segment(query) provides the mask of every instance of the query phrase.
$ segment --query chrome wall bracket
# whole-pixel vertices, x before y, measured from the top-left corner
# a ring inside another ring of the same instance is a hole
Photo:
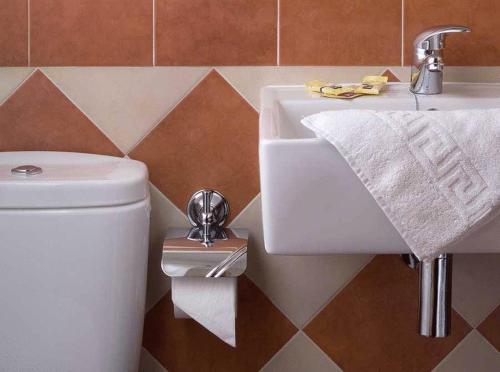
[[[451,298],[452,276],[452,254],[441,254],[435,259],[428,261],[419,262],[417,258],[412,254],[402,255],[404,261],[410,268],[415,269],[419,266],[419,278],[420,282],[419,289],[419,334],[428,337],[445,337],[449,335],[451,326]]]
[[[204,189],[194,193],[188,202],[187,211],[187,215],[190,222],[193,227],[188,235],[188,239],[201,241],[204,245],[209,246],[213,244],[214,240],[226,240],[227,236],[222,228],[229,214],[229,204],[220,192],[208,189]]]

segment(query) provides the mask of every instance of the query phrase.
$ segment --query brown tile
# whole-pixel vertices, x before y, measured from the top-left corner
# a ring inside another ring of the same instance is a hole
[[[133,158],[145,162],[150,170],[150,180],[174,203],[183,211],[192,193],[203,188],[212,188],[221,192],[229,200],[232,217],[236,216],[259,192],[258,152],[258,114],[214,69],[129,155]]]
[[[496,0],[445,0],[436,2],[431,0],[405,0],[405,65],[411,64],[412,58],[412,44],[416,35],[428,27],[443,24],[455,24],[468,26],[472,29],[472,33],[450,35],[447,40],[447,44],[445,52],[445,64],[450,65],[475,65],[492,66],[500,64],[500,35],[498,27],[498,14],[500,14],[500,2]],[[431,11],[421,11],[424,9],[431,9]]]
[[[395,0],[285,0],[280,2],[280,64],[285,65],[399,65],[401,61],[401,0]]]
[[[306,333],[345,371],[419,371],[429,371],[461,341],[472,328],[454,311],[452,317],[452,333],[448,338],[434,339],[419,336],[417,332],[418,292],[418,273],[405,266],[399,256],[377,256],[334,298],[306,328]]]
[[[105,154],[118,156],[122,155],[120,151],[77,107],[73,105],[59,89],[38,69],[11,97],[0,106],[0,151],[18,151],[22,150],[31,151],[66,151]]]
[[[31,2],[30,9],[31,31],[31,65],[44,66],[70,65],[75,66],[102,65],[152,65],[153,44],[152,37],[153,22],[152,17],[152,0],[108,0],[104,1],[58,0],[37,0]]]
[[[383,76],[387,76],[388,78],[388,82],[401,82],[401,80],[389,69],[387,69],[379,75]]]
[[[10,0],[6,1],[2,1],[0,7],[0,66],[26,66],[28,63],[28,11],[27,0]]]
[[[492,345],[494,345],[496,349],[500,352],[500,306],[498,306],[495,311],[494,311],[479,325],[478,330]]]
[[[189,0],[156,0],[156,61],[158,65],[276,65],[277,30],[277,0],[271,0]]]
[[[175,319],[173,315],[173,308],[169,292],[146,316],[143,346],[170,372],[202,371],[206,372],[215,371],[221,372],[226,371],[257,371],[298,331],[292,324],[247,277],[243,276],[238,279],[238,312],[236,324],[237,347],[233,348],[229,346],[191,319]]]

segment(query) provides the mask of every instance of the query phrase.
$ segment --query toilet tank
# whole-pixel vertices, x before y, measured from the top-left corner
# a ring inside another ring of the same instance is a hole
[[[0,371],[99,371],[112,372],[137,371],[138,367],[144,317],[150,205],[146,166],[134,160],[89,154],[52,152],[0,152]],[[31,175],[13,174],[11,170],[21,165],[33,165],[41,168],[42,173]]]

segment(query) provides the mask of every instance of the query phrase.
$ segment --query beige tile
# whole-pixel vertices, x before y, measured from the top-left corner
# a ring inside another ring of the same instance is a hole
[[[164,117],[208,71],[208,68],[180,67],[176,68],[162,67],[139,67],[135,68],[119,67],[112,68],[100,67],[89,68],[44,68],[43,70],[65,93],[75,103],[126,153]]]
[[[248,228],[250,233],[247,274],[285,314],[299,329],[348,282],[354,277],[359,270],[371,260],[372,256],[368,255],[293,256],[273,255],[267,254],[264,247],[261,214],[261,201],[259,196],[253,200],[245,210],[231,223],[232,227]]]
[[[302,332],[298,332],[261,370],[261,372],[303,372],[307,371],[322,372],[341,372],[342,370],[313,342]]]
[[[453,306],[472,326],[477,327],[500,303],[500,254],[455,254],[453,264],[453,277],[452,298]]]
[[[248,67],[217,67],[217,69],[235,88],[242,95],[257,109],[260,107],[260,91],[262,87],[269,85],[301,85],[308,81],[317,79],[335,82],[356,82],[361,81],[362,77],[366,75],[377,74],[384,70],[380,66],[350,67],[332,67],[334,66],[322,67],[287,66],[279,67],[259,67],[252,66]]]
[[[500,371],[500,353],[490,344],[474,329],[457,346],[454,350],[449,353],[433,371],[438,372],[496,372]]]
[[[142,348],[141,353],[141,357],[140,361],[139,372],[167,372],[167,371],[145,348]]]
[[[14,92],[17,87],[33,72],[34,68],[12,67],[0,67],[0,104],[10,95]]]
[[[176,227],[189,227],[190,225],[185,214],[169,201],[152,183],[150,186],[152,210],[151,212],[150,243],[148,263],[148,269],[146,309],[148,310],[154,306],[170,289],[170,279],[165,275],[161,269],[161,262],[163,242],[167,228]]]

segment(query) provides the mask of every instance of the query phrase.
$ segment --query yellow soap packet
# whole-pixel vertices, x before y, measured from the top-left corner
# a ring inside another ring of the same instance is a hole
[[[359,96],[354,93],[356,86],[354,85],[345,85],[328,83],[323,81],[314,80],[306,83],[306,87],[310,92],[319,94],[322,96],[330,98],[356,98],[353,96]]]
[[[388,81],[388,76],[365,76],[362,81],[362,85],[355,89],[355,93],[361,94],[374,95],[378,95],[383,87],[385,86]]]

